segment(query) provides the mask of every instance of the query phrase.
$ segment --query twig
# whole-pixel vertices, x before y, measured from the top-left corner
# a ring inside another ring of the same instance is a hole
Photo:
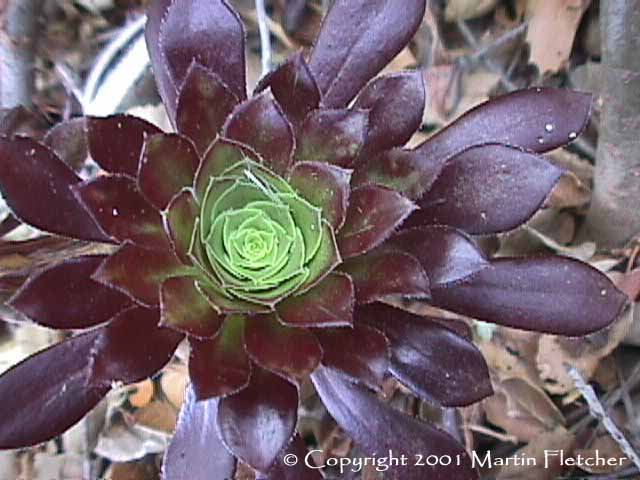
[[[507,77],[506,79],[504,70],[488,56],[499,47],[511,40],[516,38],[526,31],[527,24],[524,23],[501,37],[495,42],[482,48],[464,20],[459,20],[455,23],[458,29],[470,46],[478,50],[470,57],[465,60],[475,62],[481,59],[491,71],[500,75],[500,81],[509,92],[518,89]]]
[[[271,52],[270,33],[268,25],[268,16],[265,7],[264,0],[255,0],[259,31],[260,35],[261,49],[262,73],[263,76],[267,74],[271,69]]]
[[[13,107],[19,105],[31,106],[34,83],[34,76],[35,45],[38,14],[42,4],[42,0],[5,0],[0,7],[0,107]]]
[[[518,438],[513,435],[504,434],[484,426],[480,425],[472,424],[468,424],[467,428],[472,431],[492,437],[502,442],[506,442],[516,444],[518,443]]]
[[[620,430],[607,413],[592,387],[586,383],[583,377],[575,367],[569,365],[568,372],[574,381],[576,387],[581,393],[584,398],[588,403],[590,412],[593,417],[601,421],[606,429],[622,450],[635,465],[640,469],[640,458],[634,449]]]

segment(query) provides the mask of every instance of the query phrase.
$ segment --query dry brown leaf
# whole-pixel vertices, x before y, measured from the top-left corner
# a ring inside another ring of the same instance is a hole
[[[383,70],[381,73],[384,74],[392,73],[407,69],[416,65],[417,61],[415,56],[408,47],[405,47]]]
[[[480,17],[488,13],[495,8],[498,0],[448,0],[444,15],[446,21],[450,22],[460,20],[467,20]]]
[[[580,455],[584,460],[580,462],[579,468],[589,473],[602,475],[612,474],[631,464],[631,460],[627,458],[613,438],[607,433],[603,433],[594,440],[589,449],[576,449],[574,453],[576,457]]]
[[[565,172],[561,177],[559,181],[554,188],[545,203],[546,207],[557,209],[582,207],[589,203],[591,196],[591,191],[573,172]]]
[[[640,268],[637,268],[627,273],[611,272],[611,275],[615,282],[617,287],[625,293],[634,303],[640,299]]]
[[[546,390],[552,394],[559,395],[566,394],[574,390],[574,382],[567,372],[566,364],[574,366],[587,381],[591,379],[601,359],[607,356],[617,347],[627,334],[633,321],[633,308],[629,308],[608,328],[585,337],[575,338],[566,338],[549,335],[543,335],[540,339],[537,361],[538,369]]]
[[[159,478],[160,474],[157,466],[147,461],[138,462],[116,463],[112,464],[106,476],[106,480],[154,480]]]
[[[555,150],[549,154],[550,160],[556,165],[575,174],[583,186],[591,185],[594,174],[594,165],[577,154],[571,152],[564,148],[560,148]]]
[[[153,383],[149,378],[131,386],[132,392],[129,397],[129,401],[134,407],[139,408],[144,407],[150,403],[154,393],[154,388]]]
[[[528,0],[526,14],[529,24],[527,35],[527,41],[530,46],[530,61],[539,67],[540,73],[557,72],[566,64],[570,56],[575,35],[583,15],[592,0]]]
[[[183,366],[173,365],[163,373],[161,380],[161,385],[163,392],[167,398],[173,405],[175,408],[180,409],[184,400],[186,386],[188,382],[188,373],[187,368]]]
[[[170,402],[157,400],[150,403],[142,409],[137,410],[134,414],[137,424],[142,427],[162,432],[171,433],[175,430],[177,419],[177,412],[175,408]]]
[[[535,438],[527,445],[516,452],[513,456],[521,458],[532,459],[529,465],[516,465],[510,464],[501,468],[496,480],[556,480],[562,474],[564,469],[560,462],[560,457],[551,453],[555,451],[561,451],[565,459],[569,457],[574,446],[575,440],[574,435],[562,427],[558,427],[554,430],[543,434]]]
[[[494,332],[491,341],[478,342],[478,346],[482,352],[493,376],[500,380],[504,380],[515,377],[520,377],[530,383],[539,385],[538,375],[535,366],[535,359],[537,352],[538,339],[540,334],[502,327],[498,327]]]
[[[441,125],[446,123],[446,113],[450,107],[452,93],[456,89],[455,66],[448,64],[429,67],[423,70],[423,75],[425,83],[428,87],[425,111],[424,112],[423,123],[427,125]]]
[[[579,244],[566,246],[561,244],[550,237],[541,233],[534,228],[525,225],[523,228],[531,235],[542,242],[543,245],[558,254],[585,262],[591,259],[595,255],[597,248],[595,242],[586,242]]]
[[[486,399],[483,403],[488,420],[493,424],[500,427],[509,434],[515,436],[520,440],[531,441],[540,435],[554,430],[565,422],[563,415],[542,389],[518,377],[514,377],[503,381],[493,381],[495,395]]]

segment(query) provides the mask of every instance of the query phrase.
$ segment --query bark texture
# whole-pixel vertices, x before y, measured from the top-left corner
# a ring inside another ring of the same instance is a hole
[[[586,234],[605,247],[620,247],[640,231],[640,0],[603,0],[601,7],[601,18],[603,57],[602,117],[596,163],[595,182],[592,203],[586,222]]]
[[[0,106],[7,108],[22,105],[31,106],[34,78],[35,41],[37,40],[37,20],[43,0],[0,0]]]

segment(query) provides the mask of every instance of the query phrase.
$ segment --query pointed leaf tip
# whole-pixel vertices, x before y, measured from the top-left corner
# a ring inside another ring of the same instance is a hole
[[[251,364],[243,346],[243,339],[245,319],[239,316],[227,316],[216,336],[210,339],[199,340],[194,338],[190,339],[191,351],[189,362],[189,372],[193,387],[198,400],[205,400],[210,398],[230,395],[243,389],[248,385],[251,373]]]
[[[421,71],[410,71],[381,76],[368,83],[359,94],[354,104],[354,108],[370,110],[368,131],[365,145],[361,153],[362,158],[370,157],[390,148],[403,145],[407,142],[422,123],[426,95],[423,75]]]
[[[296,162],[325,162],[345,168],[352,168],[361,151],[366,139],[369,114],[367,110],[357,109],[353,110],[345,109],[319,109],[311,111],[300,128],[297,139]]]
[[[606,327],[617,318],[627,303],[627,296],[619,291],[605,275],[592,267],[576,260],[557,256],[532,258],[503,258],[492,261],[490,265],[461,283],[432,289],[433,304],[443,308],[475,318],[515,328],[554,334],[573,336],[585,335]]]
[[[392,480],[423,480],[427,478],[435,480],[477,480],[479,476],[472,465],[471,459],[462,446],[446,433],[434,427],[406,415],[381,402],[363,387],[354,384],[339,374],[321,366],[312,376],[313,383],[322,401],[331,415],[354,441],[362,451],[371,456],[391,451],[398,456],[403,454],[410,458],[417,458],[416,455],[426,458],[430,455],[441,458],[446,455],[459,460],[448,465],[416,465],[414,461],[407,465],[395,465],[385,472],[385,478]]]
[[[33,275],[7,303],[40,325],[58,329],[74,329],[87,328],[108,321],[132,302],[128,297],[117,291],[94,281],[90,278],[106,256],[97,255],[74,258],[57,264]]]
[[[320,94],[314,78],[301,52],[293,55],[282,65],[262,79],[256,88],[256,93],[270,88],[274,96],[281,106],[287,117],[296,129],[300,126],[308,114],[320,105]]]
[[[71,187],[78,185],[81,179],[47,147],[29,138],[20,137],[12,140],[0,137],[0,189],[8,205],[15,215],[24,222],[47,232],[80,239],[106,242],[111,240],[101,230],[91,216],[73,194]],[[25,179],[28,179],[29,188],[25,188]]]
[[[309,65],[323,94],[323,103],[328,107],[342,107],[347,105],[364,85],[400,52],[411,39],[422,21],[426,6],[425,0],[406,0],[399,9],[398,4],[392,0],[336,0],[325,19],[310,58]]]
[[[90,385],[95,386],[111,385],[113,382],[134,383],[153,376],[169,362],[178,346],[184,335],[167,328],[159,327],[160,313],[157,309],[149,309],[136,306],[122,312],[115,317],[109,325],[103,328],[98,336],[91,352],[92,363],[91,368]]]
[[[46,441],[64,432],[77,422],[95,406],[110,389],[110,385],[91,387],[86,384],[90,373],[90,359],[94,344],[102,328],[70,339],[52,346],[29,357],[0,376],[0,396],[3,400],[3,411],[12,412],[12,415],[4,415],[0,424],[0,449],[13,449],[26,447]]]
[[[450,159],[431,188],[420,200],[420,210],[414,213],[407,223],[408,227],[430,224],[449,225],[463,230],[470,234],[490,234],[511,230],[523,224],[540,208],[562,175],[562,170],[539,156],[516,149],[498,145],[489,145],[470,149]]]
[[[266,369],[285,376],[293,381],[300,381],[311,373],[318,365],[322,356],[322,350],[315,336],[306,329],[288,327],[280,323],[276,315],[258,315],[248,319],[244,334],[245,349],[255,363]]]
[[[169,243],[164,231],[161,215],[157,209],[147,201],[138,188],[134,179],[128,176],[120,174],[103,175],[91,180],[76,184],[72,188],[74,194],[103,230],[107,234],[115,241],[122,242],[127,240],[152,249],[165,250],[169,248]]]
[[[375,304],[358,310],[358,318],[375,326],[385,333],[389,339],[391,354],[390,373],[425,401],[443,406],[452,407],[466,406],[485,398],[493,393],[487,365],[481,352],[468,340],[460,336],[450,329],[428,318],[415,315],[399,309],[380,304]]]
[[[226,119],[238,103],[238,98],[224,83],[221,78],[198,63],[194,60],[188,70],[185,80],[180,89],[176,115],[177,130],[192,140],[201,154],[205,152],[207,148],[220,132]]]
[[[184,188],[192,185],[199,162],[199,157],[192,142],[185,137],[175,134],[158,134],[146,138],[139,166],[138,179],[138,186],[146,198],[159,210],[165,209],[173,197]]]
[[[162,480],[169,480],[187,479],[194,480],[226,480],[234,476],[236,465],[236,460],[223,445],[219,437],[215,424],[218,408],[218,400],[197,401],[193,387],[188,386],[184,403],[180,413],[175,433],[164,458],[162,472]]]
[[[266,165],[275,172],[281,175],[286,173],[292,162],[292,158],[295,146],[295,139],[291,125],[271,92],[267,91],[251,98],[239,105],[228,119],[224,127],[224,136],[250,147],[262,157]]]
[[[97,117],[88,117],[86,123],[88,145],[91,158],[104,170],[110,173],[126,174],[135,177],[138,172],[139,161],[145,137],[162,133],[156,126],[140,118],[123,114],[119,114],[103,118]]]
[[[224,84],[242,101],[246,96],[246,79],[244,49],[244,27],[236,11],[224,0],[192,0],[180,2],[168,0],[160,0],[152,3],[148,10],[148,18],[145,35],[152,65],[161,96],[171,119],[175,122],[178,89],[183,83],[194,57],[206,69],[219,76]]]
[[[414,203],[395,191],[382,187],[368,185],[356,189],[351,192],[350,202],[345,223],[337,237],[340,253],[343,258],[347,258],[363,254],[379,245],[389,237],[417,207]]]
[[[272,373],[256,367],[252,374],[250,385],[238,393],[224,398],[220,400],[217,418],[217,425],[224,444],[240,459],[258,471],[267,472],[281,451],[290,441],[294,433],[297,419],[298,395],[297,388],[287,381]]]

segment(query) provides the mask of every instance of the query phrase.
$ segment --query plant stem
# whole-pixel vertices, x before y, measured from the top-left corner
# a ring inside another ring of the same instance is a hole
[[[0,105],[5,108],[20,105],[31,106],[35,72],[34,68],[36,35],[38,14],[42,5],[42,0],[4,0],[0,5]]]
[[[603,0],[601,7],[602,48],[603,54],[602,62],[603,72],[602,99],[603,103],[592,202],[586,221],[584,235],[594,239],[605,247],[621,247],[640,231],[640,143],[640,54],[640,0]]]

